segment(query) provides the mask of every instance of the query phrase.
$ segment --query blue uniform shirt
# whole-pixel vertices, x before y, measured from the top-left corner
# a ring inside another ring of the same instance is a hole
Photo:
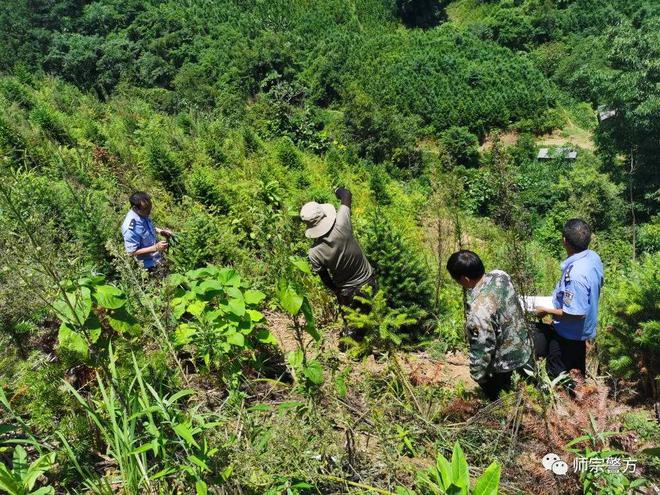
[[[127,253],[132,253],[139,249],[152,246],[157,243],[156,231],[152,221],[149,217],[142,217],[132,209],[126,215],[121,227],[125,248]],[[161,252],[156,252],[137,256],[137,259],[143,262],[145,268],[152,268],[161,261],[162,257]]]
[[[590,250],[585,250],[569,257],[561,265],[562,275],[553,293],[553,307],[571,315],[585,316],[582,320],[553,319],[553,327],[559,335],[567,339],[580,341],[589,340],[595,337],[600,292],[603,284],[603,265],[598,254]]]

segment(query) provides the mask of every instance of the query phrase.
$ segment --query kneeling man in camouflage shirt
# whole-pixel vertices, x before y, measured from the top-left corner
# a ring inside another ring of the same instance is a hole
[[[528,376],[524,368],[531,370],[532,350],[523,311],[509,275],[501,270],[496,270],[486,273],[482,262],[478,255],[471,251],[463,250],[452,254],[447,263],[447,269],[455,281],[468,290],[466,324],[465,329],[469,344],[470,373],[490,400],[497,400],[500,391],[510,389],[512,374],[517,373],[524,377]]]

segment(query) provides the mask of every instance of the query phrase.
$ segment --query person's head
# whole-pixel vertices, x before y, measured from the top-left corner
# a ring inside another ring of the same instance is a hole
[[[485,269],[483,263],[477,254],[468,250],[461,250],[452,254],[448,259],[446,267],[453,279],[458,283],[465,288],[473,288],[481,279],[485,273]]]
[[[140,215],[146,217],[150,215],[152,208],[152,204],[150,195],[145,192],[139,191],[135,192],[130,196],[129,201],[132,209]]]
[[[591,238],[591,230],[588,224],[584,221],[580,219],[569,219],[564,225],[562,231],[562,235],[564,246],[567,252],[577,253],[588,249]]]
[[[318,239],[329,233],[333,228],[336,218],[336,210],[332,204],[320,204],[316,202],[308,202],[300,209],[300,218],[305,224],[307,228],[305,232],[306,237],[313,239]]]

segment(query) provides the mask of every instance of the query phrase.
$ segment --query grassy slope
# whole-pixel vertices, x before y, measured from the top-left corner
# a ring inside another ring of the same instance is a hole
[[[429,359],[423,352],[410,355],[413,364],[405,369],[422,412],[406,394],[401,379],[387,363],[349,363],[329,345],[322,356],[329,377],[335,368],[354,367],[347,397],[339,397],[330,378],[314,400],[302,396],[287,383],[262,386],[257,382],[248,384],[249,395],[242,404],[210,403],[217,390],[202,379],[196,386],[199,404],[223,415],[224,424],[214,439],[226,448],[227,463],[234,465],[234,474],[227,485],[230,490],[241,488],[257,494],[297,479],[313,481],[322,493],[361,492],[346,483],[331,482],[323,476],[333,475],[390,490],[397,484],[412,485],[415,471],[432,465],[436,450],[447,452],[454,439],[460,439],[478,471],[495,457],[505,464],[503,483],[508,492],[542,493],[557,481],[538,468],[537,458],[553,441],[558,449],[590,425],[585,410],[594,412],[601,428],[619,429],[616,405],[597,400],[603,389],[587,389],[576,405],[562,397],[564,410],[551,419],[551,440],[540,429],[540,404],[537,397],[507,398],[502,405],[486,407],[458,381],[440,385],[419,380],[415,360],[420,359],[436,373],[446,373],[442,363]],[[248,154],[240,130],[223,130],[220,144],[227,161],[218,165],[205,148],[214,137],[203,119],[194,122],[191,132],[174,118],[160,114],[136,97],[117,97],[103,105],[54,80],[38,81],[33,95],[37,102],[60,109],[66,130],[76,139],[79,154],[64,152],[71,170],[84,175],[92,188],[107,196],[115,227],[124,212],[126,193],[135,187],[155,191],[156,217],[184,233],[191,217],[206,215],[200,207],[173,197],[148,173],[148,139],[163,139],[176,151],[188,174],[202,166],[209,168],[214,182],[222,187],[230,199],[229,219],[252,220],[251,205],[261,209],[261,185],[268,180],[278,181],[286,215],[311,197],[332,200],[331,187],[341,182],[355,191],[355,219],[358,235],[366,214],[377,207],[369,187],[369,172],[363,167],[302,152],[303,170],[290,170],[278,160],[278,142],[263,142],[260,151]],[[426,208],[426,198],[414,185],[391,181],[387,186],[394,204],[384,209],[425,254],[431,271],[435,268],[424,220],[434,213]],[[503,233],[486,218],[465,218],[464,228],[469,247],[478,247],[489,268],[504,262]],[[232,243],[240,257],[231,260],[248,277],[268,290],[273,279],[263,273],[274,260],[263,247],[247,247],[239,222],[234,238],[223,238],[222,242]],[[27,413],[32,409],[28,391],[33,377],[27,363],[20,364],[3,355],[4,378],[19,390]],[[31,144],[47,150],[41,128],[22,110],[5,103],[5,117],[31,137]],[[467,0],[455,2],[449,7],[450,18],[463,27],[488,15],[492,7]],[[588,148],[590,136],[581,119],[573,119],[572,110],[561,109],[568,124],[562,131],[567,139]],[[98,135],[103,136],[105,146],[120,159],[118,167],[101,167],[91,159]],[[64,371],[46,365],[37,382],[43,395],[50,393],[49,382],[57,381]],[[299,235],[283,254],[303,254],[308,243]],[[557,263],[542,252],[535,261],[547,274]],[[525,411],[522,433],[516,434],[510,426],[521,411]],[[449,284],[445,296],[449,301],[460,302],[460,290]],[[447,319],[460,320],[460,305],[452,305]],[[317,307],[328,301],[319,289],[313,296]],[[547,292],[555,275],[550,274],[540,283]],[[561,487],[578,489],[574,478]],[[310,183],[302,188],[297,181],[303,175]],[[279,408],[291,400],[304,405]],[[571,417],[571,428],[566,428],[564,413]],[[325,332],[336,332],[336,324],[324,328]],[[292,223],[285,219],[281,225],[294,230]],[[444,249],[456,248],[454,239]],[[47,426],[47,413],[40,420]]]

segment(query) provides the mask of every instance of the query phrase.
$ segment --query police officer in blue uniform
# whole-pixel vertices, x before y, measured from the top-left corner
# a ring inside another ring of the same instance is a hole
[[[129,199],[131,208],[126,215],[121,228],[127,254],[137,258],[149,272],[155,272],[163,263],[164,259],[163,252],[168,246],[167,240],[158,241],[157,234],[169,238],[173,235],[168,229],[162,229],[155,227],[150,217],[152,206],[151,197],[145,192],[134,192]]]
[[[571,219],[566,222],[562,231],[564,247],[568,257],[561,265],[562,275],[553,293],[553,308],[537,307],[536,314],[541,317],[552,315],[552,325],[540,324],[536,333],[535,340],[537,355],[546,357],[546,366],[549,377],[553,378],[564,372],[577,368],[584,376],[586,372],[586,341],[594,338],[596,334],[597,317],[600,293],[604,282],[602,262],[598,254],[588,248],[591,238],[591,229],[587,223],[579,219]]]

